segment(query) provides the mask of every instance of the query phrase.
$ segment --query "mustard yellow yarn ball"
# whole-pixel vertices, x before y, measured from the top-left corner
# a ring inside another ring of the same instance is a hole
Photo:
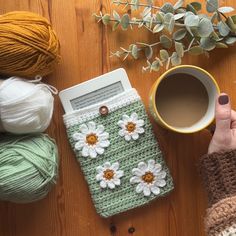
[[[39,75],[44,76],[51,73],[60,60],[60,43],[51,25],[47,19],[35,13],[23,11],[15,11],[0,15],[0,74],[10,76],[35,77],[33,76]]]

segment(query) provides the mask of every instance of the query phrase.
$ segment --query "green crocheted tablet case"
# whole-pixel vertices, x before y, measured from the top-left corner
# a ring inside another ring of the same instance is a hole
[[[106,101],[64,115],[64,122],[66,126],[69,140],[82,169],[85,178],[88,184],[92,199],[96,209],[99,214],[105,218],[148,203],[154,199],[165,195],[173,189],[173,184],[172,179],[156,140],[153,133],[152,127],[140,97],[135,89],[131,89]]]

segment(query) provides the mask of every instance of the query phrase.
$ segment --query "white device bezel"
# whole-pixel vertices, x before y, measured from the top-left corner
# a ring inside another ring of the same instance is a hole
[[[94,78],[90,80],[66,89],[59,92],[59,97],[62,103],[65,113],[68,113],[74,111],[70,101],[77,98],[85,95],[95,91],[113,84],[118,82],[122,82],[121,83],[125,91],[132,88],[126,72],[123,68],[120,68],[115,70]]]

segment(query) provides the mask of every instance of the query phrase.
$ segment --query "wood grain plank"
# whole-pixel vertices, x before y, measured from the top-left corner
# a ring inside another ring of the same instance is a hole
[[[55,110],[52,123],[48,131],[50,135],[56,139],[59,148],[60,158],[60,175],[57,186],[52,190],[47,198],[38,202],[24,205],[0,202],[0,236],[76,236],[106,236],[113,235],[122,236],[129,235],[128,228],[135,227],[134,236],[204,236],[203,218],[207,204],[205,193],[198,175],[196,163],[199,157],[206,152],[210,136],[208,132],[204,131],[191,135],[184,135],[176,134],[161,128],[151,118],[155,133],[158,139],[175,182],[175,189],[169,196],[156,201],[145,207],[140,208],[106,219],[99,217],[95,212],[86,183],[66,137],[66,132],[62,119],[63,111],[58,98],[55,97]],[[133,31],[125,32],[119,30],[113,33],[110,28],[96,24],[91,16],[93,12],[106,11],[111,11],[110,0],[102,0],[85,1],[81,0],[35,0],[14,0],[8,1],[0,0],[0,13],[16,10],[29,10],[43,15],[50,20],[60,39],[61,47],[62,61],[55,72],[44,80],[61,90],[92,78],[108,71],[122,66],[126,69],[132,84],[138,90],[147,108],[149,89],[162,72],[141,74],[141,68],[146,60],[136,61],[128,59],[124,64],[114,58],[110,58],[110,51],[115,51],[120,46],[127,47],[130,43],[140,41],[153,41],[157,38],[144,30],[133,29]],[[203,57],[194,57],[186,56],[183,63],[197,65],[209,71],[217,80],[222,90],[227,92],[231,96],[232,104],[236,106],[235,81],[236,68],[234,64],[236,58],[235,45],[229,49],[218,49],[210,54],[210,59]],[[229,5],[236,8],[236,2],[232,0],[221,1],[221,5]],[[116,233],[110,232],[110,225],[116,225]],[[160,5],[165,1],[155,1]]]

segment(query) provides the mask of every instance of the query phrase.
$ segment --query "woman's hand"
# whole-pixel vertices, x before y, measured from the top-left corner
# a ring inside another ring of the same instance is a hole
[[[217,99],[216,103],[215,112],[216,124],[216,128],[208,149],[208,154],[210,154],[214,152],[227,151],[227,150],[236,149],[236,113],[233,109],[232,111],[231,108],[230,100],[227,94],[221,93]]]

